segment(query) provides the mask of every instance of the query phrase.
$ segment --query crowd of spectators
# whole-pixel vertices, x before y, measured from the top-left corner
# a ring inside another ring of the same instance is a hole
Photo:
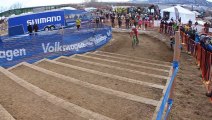
[[[188,53],[194,52],[198,49],[194,46],[199,45],[206,51],[204,54],[207,52],[212,52],[212,41],[211,36],[208,35],[210,24],[206,22],[204,25],[204,31],[200,32],[197,31],[198,22],[195,22],[194,25],[190,19],[187,24],[180,24],[180,20],[176,21],[175,22],[172,18],[170,21],[163,19],[161,21],[160,28],[160,32],[162,32],[168,34],[170,37],[170,44],[172,49],[174,44],[175,44],[174,35],[175,31],[179,29],[187,36],[186,40],[182,42],[185,42],[186,48]],[[203,82],[205,83],[207,92],[206,91],[206,96],[208,97],[212,97],[212,93],[211,80],[205,79],[205,77],[203,77]],[[206,65],[202,65],[204,66],[211,65],[211,61],[207,62],[206,61],[208,61],[208,58],[206,58],[204,59],[206,60],[202,62]],[[198,66],[200,66],[200,63],[198,63]],[[195,55],[196,53],[200,54],[196,51]],[[199,51],[202,52],[202,50]],[[205,67],[201,68],[204,69],[204,68]],[[182,35],[181,37],[183,37]],[[209,57],[211,56],[207,56]]]
[[[141,29],[143,28],[144,30],[147,29],[147,28],[153,20],[153,15],[142,14],[141,11],[137,10],[131,11],[125,11],[121,12],[109,10],[97,10],[97,12],[95,12],[93,16],[94,20],[95,23],[97,24],[101,23],[110,22],[110,24],[114,29],[117,25],[118,28],[122,28],[123,25],[126,29],[130,29],[133,25],[134,26],[137,28]]]
[[[190,23],[186,25],[182,25],[180,29],[183,32],[187,35],[188,35],[189,39],[195,41],[196,43],[200,43],[201,46],[206,50],[212,52],[212,40],[210,36],[208,35],[207,35],[209,27],[208,28],[209,24],[209,23],[206,22],[205,25],[206,26],[208,27],[204,27],[204,32],[202,33],[198,33],[197,31],[197,27],[196,27],[198,24],[196,21],[194,25],[191,25]]]

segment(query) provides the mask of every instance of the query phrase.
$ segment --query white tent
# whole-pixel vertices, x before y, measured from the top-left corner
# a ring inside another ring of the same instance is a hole
[[[190,21],[191,19],[192,23],[195,23],[196,20],[195,13],[194,13],[191,11],[180,6],[174,6],[169,8],[163,9],[161,10],[161,14],[162,18],[164,16],[164,12],[168,12],[169,14],[169,19],[174,18],[172,19],[176,20],[176,17],[175,8],[177,8],[179,13],[179,17],[181,17],[181,22],[184,24],[188,23],[189,19]]]
[[[195,12],[196,17],[202,14],[200,14],[200,13],[196,11],[192,11],[194,14]]]

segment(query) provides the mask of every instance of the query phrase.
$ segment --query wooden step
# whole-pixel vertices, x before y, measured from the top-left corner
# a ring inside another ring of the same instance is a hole
[[[148,62],[140,60],[126,58],[124,57],[110,56],[112,55],[101,54],[97,52],[98,53],[92,52],[94,53],[85,54],[87,55],[95,57],[100,57],[98,58],[113,60],[127,63],[136,64],[143,66],[153,67],[156,68],[160,69],[169,70],[171,66],[171,64],[169,65],[151,62],[149,60]]]
[[[86,72],[97,75],[103,76],[111,79],[115,79],[120,81],[124,81],[126,82],[140,85],[145,86],[156,88],[160,89],[164,89],[165,86],[151,83],[147,82],[145,82],[137,80],[124,77],[116,75],[111,74],[98,71],[94,70],[81,67],[69,64],[66,64],[61,62],[55,61],[56,60],[58,60],[64,58],[71,59],[69,58],[64,56],[60,56],[62,57],[56,59],[54,61],[46,59],[43,61],[46,61],[60,65],[68,67],[74,69],[79,70],[85,72]]]
[[[71,103],[75,104],[99,114],[115,119],[151,119],[151,118],[158,103],[158,101],[150,99],[145,98],[138,96],[110,89],[96,85],[92,84],[59,74],[36,66],[25,63],[21,66],[18,67],[11,70],[10,71],[15,74],[24,79],[30,83],[37,86],[42,89],[46,91]]]
[[[101,72],[96,71],[80,67],[74,66],[69,64],[65,64],[60,62],[50,60],[46,60],[42,62],[38,63],[40,64],[35,64],[38,66],[47,69],[51,71],[77,79],[93,84],[108,88],[115,90],[124,92],[135,95],[139,96],[156,100],[160,100],[161,96],[162,98],[162,91],[165,86],[164,85],[162,89],[153,87],[151,86],[146,86],[143,84],[134,84],[136,83],[140,83],[139,81],[135,80],[134,81],[136,82],[133,83],[129,80],[124,81],[121,79],[117,80],[110,76],[110,74],[105,74]]]
[[[75,58],[77,58],[88,61],[92,61],[92,62],[104,64],[114,66],[123,68],[127,69],[136,70],[142,72],[144,72],[152,74],[162,75],[167,76],[169,74],[169,70],[167,70],[156,68],[145,66],[137,65],[129,63],[116,61],[107,59],[99,58],[100,57],[95,57],[87,55],[75,55]]]
[[[134,70],[132,70],[124,68],[117,67],[104,64],[97,63],[80,59],[67,57],[62,57],[64,58],[57,59],[57,61],[68,64],[75,65],[77,66],[102,72],[116,75],[129,78],[147,82],[152,83],[158,84],[161,85],[165,85],[168,78],[167,76],[164,76],[152,74],[147,73]]]
[[[133,56],[130,56],[122,54],[115,53],[103,51],[95,51],[94,53],[106,55],[109,55],[117,57],[121,57],[130,59],[140,61],[150,62],[160,64],[169,65],[172,63],[168,62],[157,60],[150,59]]]

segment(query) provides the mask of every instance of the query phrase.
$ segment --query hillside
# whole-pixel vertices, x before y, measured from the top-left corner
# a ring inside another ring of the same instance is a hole
[[[178,1],[174,0],[128,0],[131,2],[147,2],[148,1],[150,3],[156,2],[159,3],[157,2],[164,3],[168,3],[183,4],[195,4],[208,6],[212,5],[212,3],[207,1],[208,0],[176,0]]]

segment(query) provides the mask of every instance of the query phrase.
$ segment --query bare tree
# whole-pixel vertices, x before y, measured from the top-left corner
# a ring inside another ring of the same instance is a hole
[[[1,13],[7,10],[8,9],[4,7],[0,7],[0,13]]]
[[[12,9],[16,9],[21,8],[24,6],[20,3],[18,2],[13,4],[8,8]]]
[[[90,0],[90,2],[98,2],[98,0]]]
[[[92,0],[84,0],[85,3],[88,3]]]

